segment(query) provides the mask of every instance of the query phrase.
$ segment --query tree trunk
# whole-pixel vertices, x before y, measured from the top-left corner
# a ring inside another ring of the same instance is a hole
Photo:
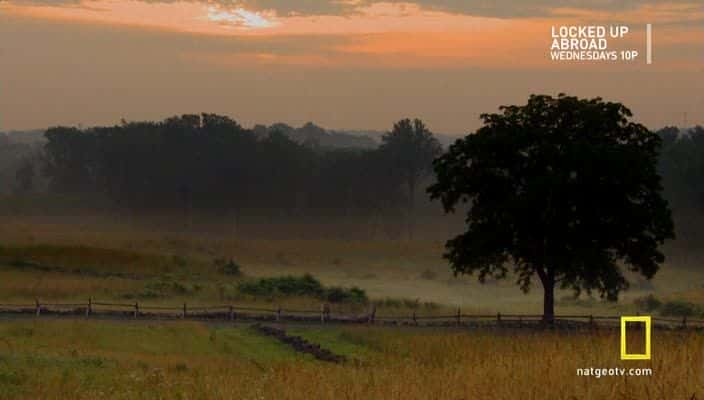
[[[550,324],[554,323],[554,290],[555,282],[554,271],[548,269],[545,274],[540,274],[541,281],[543,285],[544,291],[544,301],[543,322]]]
[[[544,302],[543,321],[550,324],[554,323],[554,285],[548,287],[544,287]]]

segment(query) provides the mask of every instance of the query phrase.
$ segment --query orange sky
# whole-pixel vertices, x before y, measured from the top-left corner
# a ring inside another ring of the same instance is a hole
[[[245,124],[281,122],[298,124],[311,120],[330,128],[387,129],[393,121],[406,116],[424,118],[436,132],[465,133],[478,127],[478,114],[495,110],[499,105],[525,101],[529,93],[566,93],[618,100],[632,108],[638,119],[655,128],[668,124],[682,124],[686,114],[689,123],[704,123],[704,5],[691,1],[634,1],[620,9],[606,8],[603,1],[561,1],[556,8],[548,0],[526,0],[518,5],[507,0],[487,1],[413,0],[408,1],[339,0],[310,2],[273,0],[226,1],[0,0],[0,55],[4,79],[0,83],[0,129],[25,129],[60,124],[110,124],[125,119],[159,119],[176,113],[205,111],[229,114]],[[557,63],[549,59],[551,26],[576,24],[626,24],[633,30],[625,39],[615,42],[613,49],[636,49],[643,55],[634,62],[590,63]],[[645,65],[645,23],[654,25],[654,65]]]

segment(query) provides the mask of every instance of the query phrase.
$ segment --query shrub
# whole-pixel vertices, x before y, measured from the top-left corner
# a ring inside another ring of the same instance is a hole
[[[331,287],[327,289],[325,296],[327,301],[334,303],[366,303],[368,299],[364,290],[354,287],[348,289],[340,287]]]
[[[690,302],[682,301],[668,301],[663,304],[660,310],[660,314],[664,316],[668,316],[687,317],[699,314],[700,310],[696,305]]]
[[[276,297],[279,296],[306,296],[337,303],[342,302],[365,302],[368,300],[364,290],[354,287],[349,289],[340,287],[325,288],[320,281],[309,274],[298,277],[294,276],[288,276],[268,278],[263,278],[253,281],[239,282],[238,289],[240,293],[256,296]]]
[[[320,297],[323,295],[324,289],[320,282],[309,274],[307,274],[301,277],[289,276],[266,278],[262,278],[255,281],[241,282],[238,287],[241,293],[257,296],[307,296]]]
[[[653,295],[651,294],[646,296],[637,298],[633,301],[640,311],[641,310],[649,312],[659,309],[662,305],[662,302]]]
[[[240,265],[231,259],[228,261],[222,258],[214,260],[214,263],[217,268],[219,272],[224,274],[238,277],[243,275]]]

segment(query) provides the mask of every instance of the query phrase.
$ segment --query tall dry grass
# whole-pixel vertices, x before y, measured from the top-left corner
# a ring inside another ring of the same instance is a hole
[[[703,338],[699,333],[665,332],[655,331],[653,338],[653,359],[649,361],[619,361],[619,336],[613,332],[586,334],[565,334],[550,332],[441,331],[421,329],[346,328],[340,330],[336,340],[367,349],[359,354],[358,361],[340,365],[318,362],[292,353],[286,348],[262,338],[253,338],[245,328],[217,328],[194,324],[168,324],[163,326],[83,322],[6,323],[0,329],[8,340],[0,346],[0,389],[11,399],[290,399],[680,399],[700,398],[704,395]],[[654,375],[639,377],[577,377],[576,368],[588,368],[651,367]],[[12,361],[19,377],[12,383]],[[334,340],[327,345],[335,348]]]

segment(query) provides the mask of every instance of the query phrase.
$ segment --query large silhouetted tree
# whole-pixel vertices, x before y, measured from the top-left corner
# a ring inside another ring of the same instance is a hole
[[[630,121],[631,112],[621,104],[603,101],[599,98],[587,100],[560,94],[557,98],[533,95],[525,106],[502,106],[499,113],[482,115],[483,127],[452,145],[447,153],[433,162],[438,181],[428,189],[432,198],[441,200],[446,212],[453,212],[460,205],[467,203],[466,232],[446,242],[446,256],[456,273],[477,273],[482,283],[487,277],[504,278],[511,267],[522,290],[527,291],[536,274],[544,289],[544,320],[550,322],[554,320],[554,290],[556,286],[566,289],[597,291],[609,300],[616,300],[620,291],[628,287],[620,265],[651,279],[665,258],[658,248],[666,239],[674,236],[670,208],[661,195],[662,187],[656,166],[661,139],[643,126]]]
[[[421,120],[417,119],[413,121],[409,119],[403,119],[394,124],[393,130],[382,137],[382,143],[380,150],[388,161],[388,170],[400,179],[407,187],[408,193],[409,235],[412,235],[416,191],[419,181],[432,172],[432,161],[442,150],[441,146]]]

